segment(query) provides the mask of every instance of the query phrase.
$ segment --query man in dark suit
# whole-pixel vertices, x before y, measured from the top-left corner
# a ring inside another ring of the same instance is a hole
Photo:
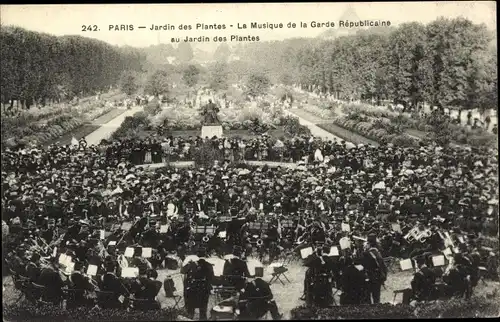
[[[366,271],[368,278],[368,286],[370,295],[373,302],[371,303],[375,304],[380,303],[381,286],[385,283],[387,276],[388,270],[379,251],[377,247],[376,236],[372,235],[368,235],[368,246],[363,254],[362,259],[362,265]]]
[[[306,259],[305,266],[308,267],[304,283],[304,287],[305,299],[308,304],[323,307],[329,306],[333,300],[332,283],[334,265],[329,256],[326,256],[326,252],[330,249],[318,247],[316,251]]]
[[[196,200],[193,205],[194,207],[194,212],[198,213],[199,212],[204,211],[202,212],[206,212],[206,206],[204,201],[200,194],[198,194],[196,198]]]
[[[233,251],[232,258],[226,260],[223,269],[223,276],[227,276],[226,279],[229,284],[239,290],[243,288],[245,284],[245,278],[251,277],[248,267],[247,263],[240,258],[242,252],[242,248],[238,246],[234,246]]]
[[[194,317],[194,309],[199,308],[200,312],[200,320],[207,320],[207,314],[208,302],[212,285],[212,281],[214,277],[213,265],[209,263],[204,259],[207,250],[199,249],[197,255],[200,259],[198,261],[189,263],[181,269],[181,273],[186,275],[184,286],[184,296],[185,304],[189,319]]]
[[[355,266],[352,257],[348,256],[344,258],[342,273],[340,279],[339,287],[342,291],[340,298],[340,305],[360,305],[362,302],[363,287],[365,284],[365,279],[366,277],[364,271],[359,269]]]
[[[428,267],[427,268],[425,257],[419,256],[417,260],[418,271],[415,273],[411,282],[411,285],[414,297],[419,301],[427,301],[436,299],[435,284],[436,280],[436,276],[434,272]]]
[[[274,301],[272,292],[268,283],[260,278],[254,280],[246,283],[245,287],[239,298],[238,305],[240,312],[240,319],[247,320],[247,319],[256,320],[263,317],[268,311],[271,313],[273,320],[281,320],[282,316],[279,312],[276,302]]]

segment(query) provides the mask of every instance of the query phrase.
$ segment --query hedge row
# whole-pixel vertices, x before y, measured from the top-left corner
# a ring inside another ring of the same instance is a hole
[[[96,307],[90,308],[86,307],[82,307],[64,310],[57,306],[49,304],[42,304],[36,305],[26,301],[20,302],[9,305],[3,305],[3,315],[4,321],[27,321],[31,320],[54,321],[68,321],[72,320],[87,321],[176,321],[179,314],[184,313],[180,310],[169,308],[158,310],[141,311],[121,309],[103,309]]]
[[[477,297],[470,300],[456,299],[426,303],[417,303],[410,305],[399,304],[395,305],[390,304],[364,305],[342,306],[336,306],[322,309],[303,306],[297,307],[291,311],[291,319],[297,320],[362,319],[398,319],[431,318],[452,318],[483,317],[495,317],[499,315],[500,309],[498,298]]]

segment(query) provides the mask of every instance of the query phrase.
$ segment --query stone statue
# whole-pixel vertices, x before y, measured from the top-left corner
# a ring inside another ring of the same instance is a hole
[[[209,99],[209,103],[202,108],[202,110],[201,114],[204,118],[204,124],[206,125],[215,124],[219,125],[220,123],[217,114],[219,112],[219,108],[213,103],[211,99]]]

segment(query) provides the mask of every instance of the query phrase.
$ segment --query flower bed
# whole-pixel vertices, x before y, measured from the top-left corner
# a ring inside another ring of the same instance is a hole
[[[259,108],[250,108],[248,107],[236,109],[221,109],[218,115],[223,129],[227,131],[232,130],[247,130],[257,134],[263,133],[275,129],[280,126],[285,126],[281,123],[283,114],[280,108],[272,108],[265,104],[260,104]],[[148,116],[149,123],[152,128],[164,127],[166,131],[191,130],[201,129],[202,125],[202,117],[196,109],[181,107],[167,108],[155,115]]]
[[[86,308],[82,307],[73,309],[63,310],[58,306],[50,305],[35,305],[25,301],[21,301],[8,305],[3,305],[3,313],[4,319],[15,321],[42,320],[49,321],[68,321],[72,320],[87,321],[175,321],[182,311],[170,308],[158,310],[140,311],[121,309],[112,309]]]
[[[200,135],[201,126],[188,125],[187,123],[178,123],[174,126],[167,123],[167,126],[162,127],[153,122],[151,117],[140,111],[133,116],[125,118],[124,122],[120,126],[113,134],[113,138],[117,139],[122,138],[147,137],[155,135],[164,136],[172,135],[173,136],[196,136]],[[231,124],[222,122],[224,130],[224,135],[228,137],[235,137],[248,138],[262,133],[266,133],[275,138],[279,138],[285,136],[293,136],[310,135],[310,131],[307,127],[300,124],[298,118],[283,116],[275,120],[275,124],[270,125],[248,120],[241,123],[237,122]]]
[[[362,116],[359,118],[353,118],[354,114],[349,115],[351,116],[335,118],[333,122],[337,126],[353,132],[364,137],[382,144],[391,143],[397,146],[413,147],[418,146],[418,140],[404,133],[402,128],[395,126],[389,122],[386,122],[381,119],[374,121],[366,117]]]
[[[365,117],[369,119],[385,119],[395,126],[400,128],[409,134],[424,139],[427,133],[433,131],[433,127],[428,122],[434,117],[430,114],[423,118],[416,114],[412,118],[403,114],[378,108],[365,104],[346,103],[341,106],[343,112],[352,118],[352,116]],[[470,129],[464,126],[454,124],[450,124],[451,137],[453,142],[459,144],[474,146],[497,147],[497,136],[480,128],[474,129]],[[405,137],[404,139],[399,139],[409,143],[412,141]],[[365,135],[364,132],[359,134]],[[370,137],[369,133],[365,134]]]
[[[28,142],[42,143],[53,140],[81,126],[87,122],[107,113],[114,108],[110,107],[99,102],[99,106],[91,105],[83,109],[79,109],[73,112],[67,112],[36,122],[27,120],[26,118],[2,117],[1,121],[2,143],[14,140],[15,141],[22,140]]]
[[[493,299],[482,297],[467,300],[453,299],[445,301],[439,301],[432,303],[418,303],[415,305],[396,304],[398,305],[387,304],[347,306],[336,306],[322,309],[312,308],[301,306],[296,308],[291,311],[291,319],[300,320],[359,319],[403,319],[426,318],[455,318],[478,317],[491,317],[498,316],[499,306],[497,302]]]

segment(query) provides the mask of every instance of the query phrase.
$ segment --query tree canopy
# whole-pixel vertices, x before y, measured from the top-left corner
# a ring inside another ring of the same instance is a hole
[[[109,90],[110,86],[118,84],[122,73],[127,70],[140,71],[145,58],[138,50],[131,48],[119,48],[98,40],[77,36],[66,36],[58,37],[50,35],[26,30],[18,27],[2,26],[0,32],[1,82],[1,97],[3,104],[17,99],[28,107],[34,102],[39,102],[44,105],[47,100],[57,100],[70,99],[75,96],[90,95]]]
[[[386,100],[396,103],[415,106],[424,102],[435,106],[461,109],[484,108],[497,108],[497,73],[496,46],[492,45],[493,33],[483,25],[477,25],[464,18],[449,19],[441,18],[426,25],[415,22],[403,24],[395,28],[386,28],[383,33],[380,29],[373,28],[333,39],[305,39],[299,38],[282,41],[259,42],[237,47],[236,54],[265,73],[273,83],[296,84],[306,90],[332,94],[341,99]]]

